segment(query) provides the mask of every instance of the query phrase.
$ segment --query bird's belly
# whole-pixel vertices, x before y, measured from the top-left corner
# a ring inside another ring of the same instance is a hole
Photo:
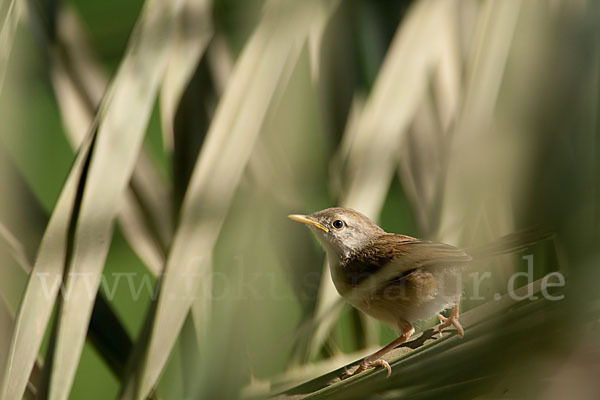
[[[397,328],[399,321],[412,322],[428,318],[444,310],[453,306],[457,295],[462,292],[460,274],[456,268],[437,268],[433,270],[422,268],[411,273],[404,278],[386,285],[373,292],[350,295],[351,291],[339,292],[351,305],[372,317],[387,323]]]

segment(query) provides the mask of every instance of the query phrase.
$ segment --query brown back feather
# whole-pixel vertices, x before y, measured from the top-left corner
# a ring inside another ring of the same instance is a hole
[[[468,262],[472,258],[463,250],[446,244],[422,240],[404,235],[385,233],[375,239],[359,252],[352,255],[341,264],[349,285],[355,286],[374,274],[381,275],[377,280],[398,279],[417,269],[425,266],[444,265]]]

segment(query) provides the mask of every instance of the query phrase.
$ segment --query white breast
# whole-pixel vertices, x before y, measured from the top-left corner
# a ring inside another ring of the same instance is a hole
[[[461,283],[456,281],[459,272],[451,268],[444,270],[436,270],[439,283],[437,295],[416,302],[412,301],[408,304],[401,302],[382,307],[377,300],[369,298],[368,294],[355,291],[346,281],[343,270],[337,255],[331,255],[331,252],[327,252],[331,276],[337,291],[349,304],[372,317],[389,324],[397,329],[399,319],[411,322],[428,318],[444,310],[453,306],[456,296],[461,293]]]

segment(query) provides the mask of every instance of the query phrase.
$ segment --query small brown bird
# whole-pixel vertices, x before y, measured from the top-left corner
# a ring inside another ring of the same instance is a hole
[[[461,291],[461,272],[466,263],[475,258],[524,250],[529,245],[551,237],[550,233],[537,230],[523,231],[508,235],[489,245],[471,250],[462,249],[449,245],[386,232],[365,215],[349,208],[330,208],[308,215],[289,215],[290,219],[307,224],[327,253],[332,279],[339,294],[357,309],[400,330],[400,336],[377,352],[364,359],[353,372],[346,372],[343,379],[361,372],[371,367],[381,366],[387,369],[388,377],[391,373],[391,367],[382,356],[410,338],[414,331],[412,322],[426,318],[452,307],[451,315],[447,318],[437,314],[441,323],[438,327],[440,334],[445,327],[454,326],[457,330],[458,336],[462,337],[464,332],[458,320],[459,314],[458,308]]]

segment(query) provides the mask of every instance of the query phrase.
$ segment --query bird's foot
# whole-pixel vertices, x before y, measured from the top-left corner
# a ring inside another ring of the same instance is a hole
[[[342,377],[340,378],[343,380],[360,373],[370,368],[377,367],[384,367],[387,371],[387,376],[385,377],[390,377],[391,373],[391,367],[388,362],[382,359],[378,359],[373,361],[369,361],[368,359],[364,359],[355,370],[351,372],[350,370],[346,368]]]
[[[464,330],[461,325],[458,318],[458,312],[453,311],[448,318],[445,317],[438,313],[438,318],[441,324],[436,327],[441,337],[444,328],[452,326],[456,327],[458,337],[461,338],[464,336]]]

